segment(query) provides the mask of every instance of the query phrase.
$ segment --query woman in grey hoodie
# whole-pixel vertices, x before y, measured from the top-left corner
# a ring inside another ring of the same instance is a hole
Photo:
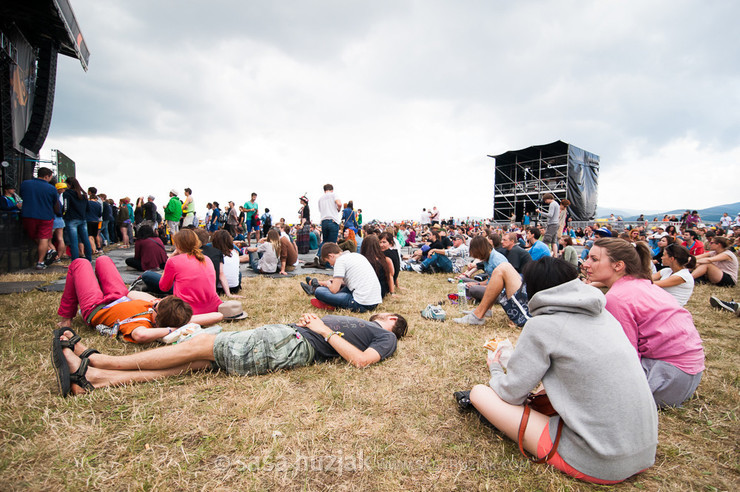
[[[557,452],[546,462],[571,476],[587,481],[604,484],[617,483],[651,466],[654,462],[657,443],[657,412],[649,386],[636,354],[616,319],[605,310],[605,297],[599,290],[578,280],[576,268],[562,260],[546,257],[528,265],[523,275],[530,296],[529,307],[532,318],[524,326],[506,372],[495,358],[489,365],[491,378],[488,386],[477,384],[470,393],[470,400],[479,412],[497,428],[516,441],[527,395],[541,381],[557,414],[551,418],[532,410],[523,439],[523,448],[540,458],[546,456],[553,446],[559,422],[564,421]]]

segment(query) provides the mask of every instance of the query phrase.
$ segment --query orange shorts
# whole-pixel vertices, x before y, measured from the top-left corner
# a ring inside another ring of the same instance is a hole
[[[577,479],[597,484],[606,485],[617,484],[624,480],[604,480],[589,476],[580,472],[569,465],[564,461],[557,451],[546,463],[566,474]],[[538,442],[537,451],[537,455],[538,459],[547,455],[553,446],[549,433],[549,423],[547,424],[542,433]]]

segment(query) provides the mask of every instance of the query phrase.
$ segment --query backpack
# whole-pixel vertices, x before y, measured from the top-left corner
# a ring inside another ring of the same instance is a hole
[[[130,218],[129,211],[127,206],[124,205],[119,207],[118,213],[116,218],[116,222],[121,223],[131,219]]]
[[[263,229],[268,230],[271,228],[271,216],[266,214],[264,218]]]

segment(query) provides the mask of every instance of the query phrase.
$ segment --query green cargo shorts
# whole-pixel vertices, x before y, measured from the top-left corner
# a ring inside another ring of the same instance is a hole
[[[297,330],[290,326],[281,324],[265,325],[252,330],[232,332],[223,332],[217,335],[214,342],[214,355],[216,367],[230,374],[245,375],[255,375],[264,374],[282,369],[289,369],[311,364],[314,358],[314,348]]]

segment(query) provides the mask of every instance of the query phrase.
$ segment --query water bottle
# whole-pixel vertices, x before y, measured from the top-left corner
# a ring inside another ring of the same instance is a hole
[[[458,303],[462,306],[467,305],[467,300],[465,283],[461,280],[459,280],[458,285],[457,294],[458,292]]]

